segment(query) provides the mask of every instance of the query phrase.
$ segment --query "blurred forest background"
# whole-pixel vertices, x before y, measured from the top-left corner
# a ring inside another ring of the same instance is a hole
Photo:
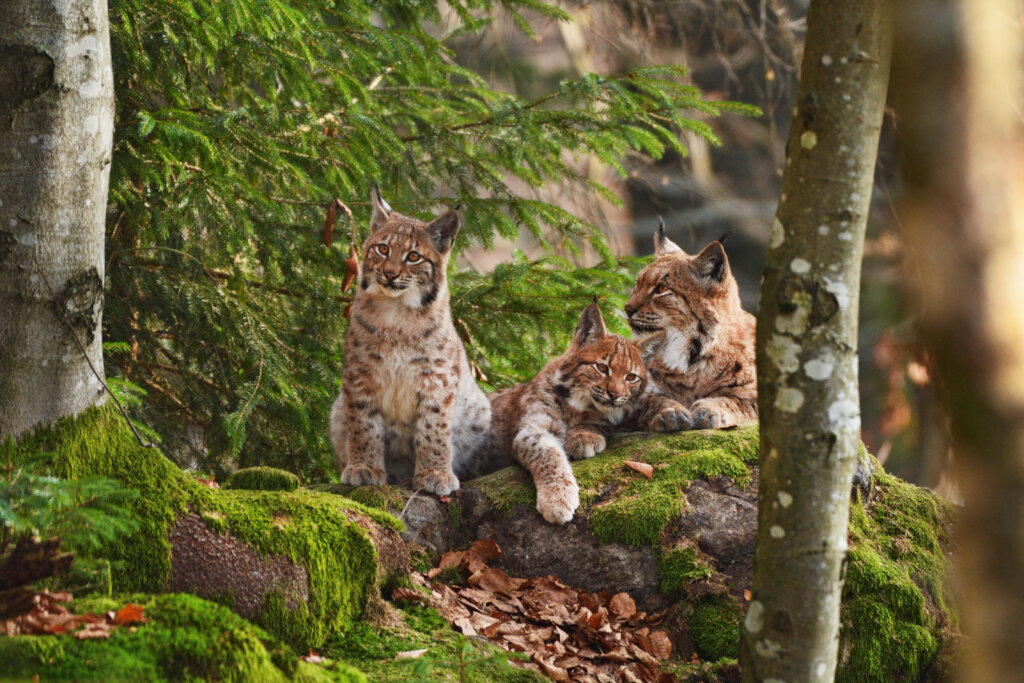
[[[622,332],[621,308],[661,215],[672,239],[691,253],[728,232],[726,247],[747,309],[755,312],[763,260],[785,161],[784,150],[797,83],[807,5],[803,0],[624,0],[614,2],[508,3],[485,13],[490,4],[322,3],[323,25],[274,2],[252,17],[257,2],[184,10],[169,2],[111,1],[111,22],[118,111],[107,240],[109,290],[104,318],[107,376],[178,462],[220,475],[238,466],[273,464],[321,481],[335,475],[325,430],[329,406],[338,389],[347,295],[341,288],[348,243],[365,235],[368,182],[378,178],[386,199],[401,212],[426,216],[461,201],[465,225],[453,280],[453,315],[485,384],[495,387],[526,379],[566,343],[579,310],[595,294]],[[893,208],[899,194],[899,123],[887,114],[876,175],[862,283],[860,367],[864,441],[894,474],[955,497],[945,482],[947,448],[924,359],[917,353],[907,295],[898,217]],[[517,134],[565,147],[557,164],[518,147]],[[584,100],[600,125],[584,126],[556,105]],[[320,243],[327,206],[340,199],[334,247]],[[443,53],[444,70],[429,75],[435,67],[415,54],[425,46]],[[680,112],[667,120],[651,103]],[[682,65],[684,72],[661,70],[659,65]]]

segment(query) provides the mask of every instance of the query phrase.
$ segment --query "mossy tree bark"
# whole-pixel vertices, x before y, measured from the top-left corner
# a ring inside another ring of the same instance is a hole
[[[918,0],[902,5],[899,23],[900,52],[894,67],[895,105],[904,123],[906,195],[900,210],[914,269],[919,275],[920,334],[934,355],[942,396],[951,417],[955,469],[964,500],[959,547],[962,625],[971,638],[966,642],[960,675],[963,681],[1019,680],[1024,641],[1024,434],[1024,220],[1024,123],[1021,118],[1024,82],[1018,4],[1012,0],[922,2]]]
[[[741,633],[740,657],[745,680],[832,681],[836,667],[842,575],[846,556],[850,487],[858,458],[860,421],[856,350],[861,256],[890,65],[892,29],[891,4],[888,0],[815,0],[809,7],[806,45],[794,118],[788,142],[782,193],[772,232],[760,299],[757,342],[761,434],[758,539],[753,594]]]
[[[102,382],[89,366],[89,361],[102,374],[101,320],[104,266],[103,257],[104,226],[112,145],[114,102],[106,0],[4,0],[0,15],[0,343],[0,436],[20,434],[39,424],[50,424],[65,415],[73,415],[96,403],[102,396]]]

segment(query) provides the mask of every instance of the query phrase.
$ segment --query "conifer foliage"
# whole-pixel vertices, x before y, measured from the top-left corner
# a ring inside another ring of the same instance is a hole
[[[319,480],[334,470],[326,435],[326,414],[339,385],[346,307],[352,293],[340,291],[349,241],[365,238],[369,187],[375,179],[396,210],[424,218],[461,203],[464,227],[455,249],[531,232],[552,254],[538,263],[519,256],[485,275],[451,266],[453,312],[472,359],[496,386],[527,378],[568,339],[579,311],[595,294],[612,310],[629,291],[633,270],[612,255],[598,230],[569,213],[509,187],[561,187],[613,196],[577,170],[572,160],[592,155],[624,173],[630,150],[658,159],[667,148],[683,151],[678,134],[684,128],[714,140],[710,127],[686,116],[743,110],[736,104],[704,101],[677,67],[646,67],[616,76],[585,75],[530,101],[493,88],[478,74],[454,63],[452,42],[486,29],[492,13],[506,12],[524,33],[532,32],[527,17],[565,20],[561,9],[538,0],[451,0],[445,7],[462,21],[456,30],[441,34],[438,4],[430,1],[231,0],[110,0],[117,112],[107,243],[109,269],[104,338],[128,344],[131,352],[108,358],[110,371],[147,391],[145,420],[164,438],[168,451],[210,471],[255,463],[281,466]],[[325,249],[319,237],[328,204],[336,197],[344,203],[333,247]],[[598,267],[577,268],[573,257],[586,242],[602,257]]]

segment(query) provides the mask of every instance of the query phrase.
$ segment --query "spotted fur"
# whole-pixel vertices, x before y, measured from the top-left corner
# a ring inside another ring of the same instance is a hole
[[[441,495],[448,494],[459,488],[459,477],[474,470],[486,444],[491,413],[490,404],[472,377],[465,349],[454,328],[450,312],[446,270],[451,247],[461,224],[458,213],[451,210],[428,224],[393,212],[375,187],[369,237],[364,244],[356,294],[346,337],[342,390],[331,409],[331,437],[345,485],[378,485],[412,479],[412,487]]]
[[[605,449],[607,436],[625,419],[633,401],[642,394],[647,381],[642,354],[652,354],[663,341],[663,334],[634,343],[607,331],[596,302],[584,311],[568,351],[550,362],[529,382],[491,394],[492,409],[491,448],[498,459],[519,461],[530,473],[537,489],[537,509],[548,522],[562,524],[571,520],[579,504],[579,489],[569,463],[570,459],[589,458]]]
[[[757,419],[757,396],[755,350],[755,318],[741,308],[737,285],[721,242],[713,242],[695,256],[689,256],[667,238],[662,223],[655,236],[655,260],[638,273],[635,287],[625,309],[634,333],[641,335],[662,331],[666,334],[665,342],[648,363],[649,382],[646,394],[637,404],[638,422],[650,421],[653,429],[725,428]],[[672,409],[659,418],[666,400],[676,400],[688,409],[687,414]]]

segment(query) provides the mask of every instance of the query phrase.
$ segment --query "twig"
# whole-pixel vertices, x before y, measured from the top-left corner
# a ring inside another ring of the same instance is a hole
[[[407,501],[400,514],[398,520],[403,521],[405,513],[406,513],[411,502],[423,489],[422,486],[413,493]]]
[[[66,315],[62,307],[58,304],[55,294],[45,273],[38,262],[33,251],[32,256],[35,267],[48,291],[53,308],[59,313],[60,317],[66,326],[93,374],[113,400],[140,445],[145,448],[159,448],[156,443],[144,440],[142,436],[130,419],[125,409],[117,397],[112,391],[104,379],[98,372],[92,362],[86,349]]]

